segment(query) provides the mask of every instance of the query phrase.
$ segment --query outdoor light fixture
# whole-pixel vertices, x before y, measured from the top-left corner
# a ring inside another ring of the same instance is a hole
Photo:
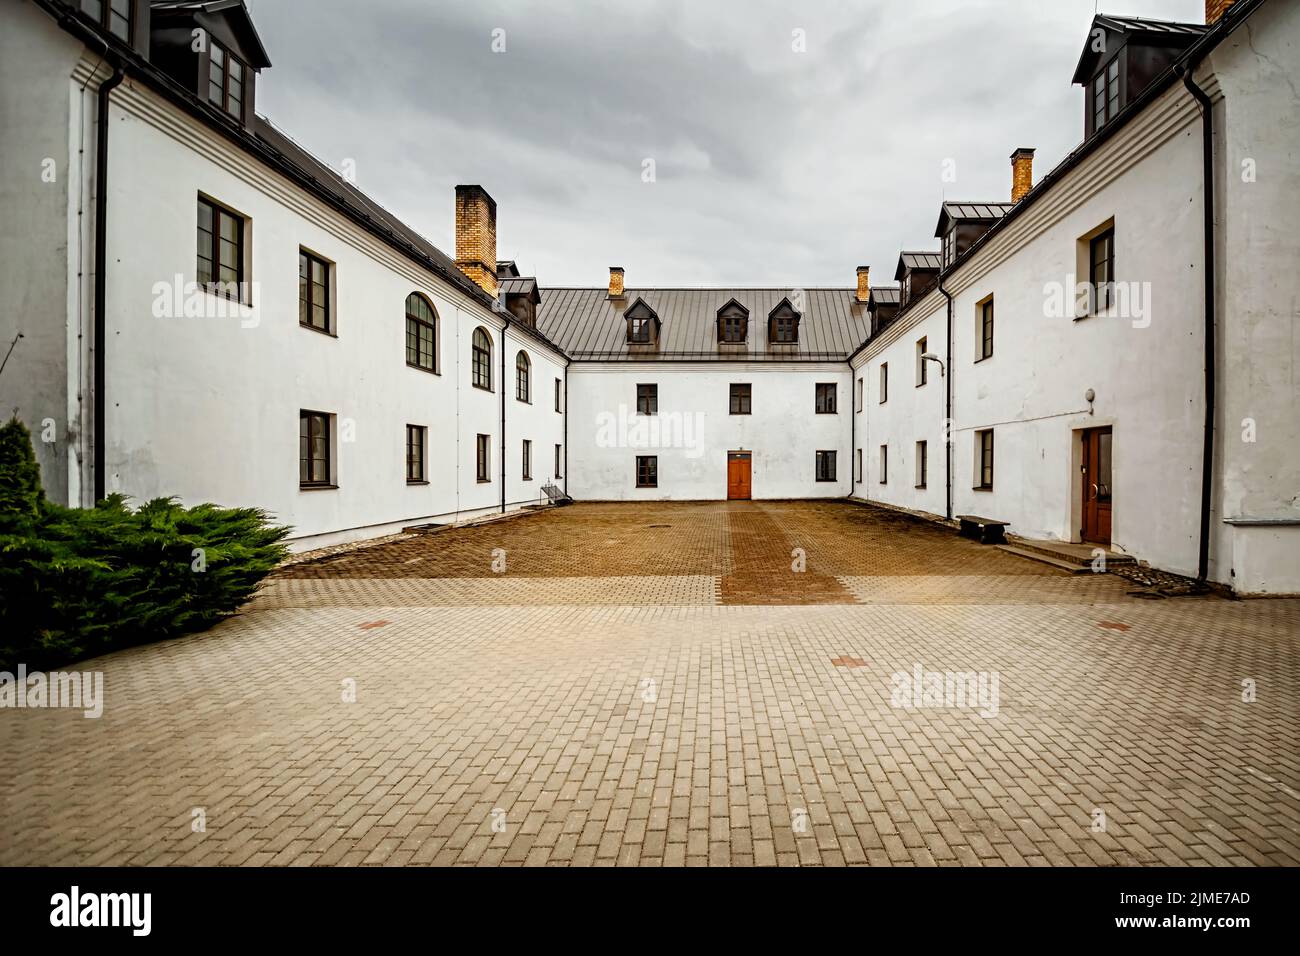
[[[941,377],[944,375],[944,362],[934,353],[930,352],[926,352],[921,355],[922,361],[931,361],[936,362],[939,366]]]

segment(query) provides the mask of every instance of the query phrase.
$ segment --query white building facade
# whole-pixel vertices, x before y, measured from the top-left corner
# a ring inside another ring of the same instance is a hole
[[[871,286],[866,266],[845,289],[627,288],[617,266],[604,287],[547,289],[496,257],[496,204],[480,186],[457,187],[455,256],[445,255],[256,115],[255,88],[270,61],[242,4],[0,0],[0,159],[10,171],[0,189],[18,229],[0,235],[4,343],[14,349],[0,379],[0,402],[31,426],[48,495],[82,507],[111,492],[263,508],[294,528],[292,546],[302,549],[504,512],[563,496],[592,501],[854,498],[945,519],[967,513],[1004,521],[1020,537],[1095,544],[1248,593],[1300,593],[1300,339],[1295,335],[1300,261],[1300,125],[1295,83],[1300,8],[1277,0],[1210,1],[1205,25],[1097,17],[1075,75],[1086,97],[1084,143],[1035,186],[1031,150],[1016,150],[1010,202],[944,202],[932,251],[902,252],[891,287]]]

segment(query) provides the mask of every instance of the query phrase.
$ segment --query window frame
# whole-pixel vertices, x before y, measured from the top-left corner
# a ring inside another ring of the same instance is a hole
[[[917,481],[914,487],[919,490],[926,489],[928,484],[928,440],[917,440],[916,445],[916,475]]]
[[[1089,103],[1093,132],[1097,132],[1114,119],[1120,111],[1122,74],[1120,62],[1120,53],[1117,53],[1102,66],[1094,76],[1089,87],[1089,94],[1091,98]]]
[[[562,403],[562,380],[559,378],[554,378],[554,411],[563,414]]]
[[[916,388],[923,387],[928,384],[928,372],[926,360],[922,357],[928,349],[928,336],[923,336],[915,342],[916,344],[917,376]]]
[[[719,313],[718,318],[718,328],[719,342],[732,345],[747,343],[748,314],[733,306]]]
[[[657,416],[658,412],[658,383],[636,383],[636,415]]]
[[[820,382],[815,384],[815,414],[838,414],[837,383],[832,382],[828,383]],[[823,401],[823,395],[829,395],[829,401]]]
[[[879,446],[879,457],[878,462],[880,474],[879,484],[884,485],[888,484],[888,444],[883,444]]]
[[[1091,297],[1089,315],[1105,315],[1115,304],[1115,229],[1113,223],[1088,239],[1088,256],[1089,286]],[[1098,269],[1101,264],[1105,266],[1107,278],[1099,285],[1104,291],[1104,295],[1099,292]],[[1104,242],[1106,246],[1106,254],[1099,262],[1096,249]]]
[[[531,405],[531,376],[532,362],[526,351],[521,349],[517,354],[516,361],[516,400]]]
[[[228,47],[212,38],[209,32],[208,37],[208,75],[204,101],[218,110],[242,123],[247,109],[247,99],[249,68],[245,62],[230,51]],[[239,83],[238,112],[232,111],[230,107],[231,67],[232,63],[238,66],[240,75]],[[220,103],[212,99],[214,82],[213,77],[214,68],[219,69],[221,74],[220,92],[221,98]],[[217,64],[213,51],[220,51],[223,59],[222,64]]]
[[[635,459],[635,479],[637,488],[657,488],[657,455],[637,455]]]
[[[555,444],[554,477],[557,479],[563,479],[562,468],[562,444]]]
[[[815,483],[837,482],[837,450],[815,450]]]
[[[855,449],[854,476],[854,484],[862,484],[864,479],[863,470],[863,449],[859,447]]]
[[[209,294],[246,304],[244,294],[246,277],[245,260],[247,217],[199,192],[197,197],[196,218],[196,284]],[[235,274],[233,295],[230,288],[231,281],[221,278],[221,270],[230,266],[221,258],[222,238],[221,221],[227,218],[236,224],[237,229],[234,241]],[[210,276],[206,281],[201,278],[201,258],[199,254],[199,233],[203,231],[200,210],[205,207],[210,210],[209,259],[211,270]]]
[[[479,433],[476,436],[476,480],[478,484],[491,483],[491,435]]]
[[[992,295],[977,304],[977,350],[976,363],[984,361],[992,357],[994,352],[995,300]]]
[[[528,439],[523,439],[521,450],[521,480],[525,481],[529,481],[533,480],[532,473],[532,441]]]
[[[652,318],[648,316],[633,316],[628,319],[627,344],[645,345],[652,344],[653,339],[652,330]]]
[[[493,393],[492,360],[492,352],[494,344],[490,335],[483,326],[475,327],[474,332],[471,337],[472,370],[472,386]],[[481,340],[487,343],[486,348],[479,344]]]
[[[729,415],[752,415],[752,383],[729,383]],[[743,408],[738,407],[743,405]]]
[[[976,449],[976,483],[972,488],[977,491],[991,491],[994,486],[994,429],[977,429],[975,433]]]
[[[427,426],[415,425],[408,423],[406,427],[406,484],[411,485],[428,485],[427,462]],[[414,474],[412,464],[417,465]]]
[[[335,488],[334,480],[333,427],[333,415],[322,411],[307,409],[300,409],[300,467],[299,490],[314,490]],[[312,452],[312,442],[318,439],[322,441],[323,455],[318,458]],[[318,462],[322,465],[323,477],[313,477]],[[313,434],[313,422],[320,422],[319,434]],[[307,442],[307,458],[303,457],[303,443],[304,437]],[[303,466],[306,462],[307,477],[303,478]],[[305,436],[303,432],[304,423],[307,430]]]
[[[331,313],[332,305],[331,283],[333,263],[301,246],[299,250],[300,306],[299,323],[301,327],[335,337],[333,317]],[[316,265],[322,266],[324,273],[324,280],[321,286],[323,293],[322,313],[324,317],[324,326],[318,326],[311,320],[316,304],[313,294],[315,283],[312,276],[312,267]],[[308,275],[303,276],[303,266],[305,260]],[[303,298],[304,286],[307,298]],[[304,306],[307,321],[304,321]]]
[[[880,395],[878,404],[885,404],[888,400],[888,385],[889,381],[888,368],[889,370],[888,362],[882,362],[879,367],[879,387]]]
[[[949,267],[955,261],[956,255],[957,225],[954,223],[944,235],[942,240],[943,262],[945,268]]]
[[[406,365],[411,368],[434,374],[439,374],[438,322],[438,314],[428,297],[417,291],[413,291],[404,299],[406,337],[405,348]],[[429,365],[421,364],[421,346],[423,342],[421,334],[427,328],[430,350]],[[431,319],[427,319],[410,308],[413,299],[428,309]],[[412,361],[412,338],[414,334],[415,362]]]
[[[99,10],[97,14],[86,8],[86,0],[82,0],[77,5],[80,12],[91,19],[112,36],[128,45],[132,44],[135,36],[136,22],[136,13],[134,0],[125,0],[126,10],[125,16],[114,10],[114,3],[110,0],[96,0]],[[120,19],[125,19],[127,24],[125,38],[116,32],[112,26],[115,12]]]
[[[864,409],[865,379],[865,375],[858,377],[856,382],[855,403],[855,411],[861,413]]]

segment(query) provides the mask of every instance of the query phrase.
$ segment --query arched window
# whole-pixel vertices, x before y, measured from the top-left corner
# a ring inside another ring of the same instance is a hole
[[[472,384],[476,387],[492,391],[491,356],[492,342],[486,331],[480,327],[475,330],[472,339],[472,359],[473,379]]]
[[[525,402],[531,402],[530,391],[530,361],[525,351],[521,351],[517,354],[516,367],[516,396],[518,401]]]
[[[420,293],[411,293],[406,300],[406,361],[409,366],[432,372],[437,372],[437,316],[431,304]]]

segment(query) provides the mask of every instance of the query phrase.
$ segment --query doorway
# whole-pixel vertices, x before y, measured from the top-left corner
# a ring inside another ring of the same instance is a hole
[[[727,500],[748,500],[752,497],[751,480],[751,452],[727,452]]]
[[[1082,445],[1082,521],[1081,540],[1107,545],[1111,543],[1112,487],[1112,427],[1086,429],[1081,433]]]

